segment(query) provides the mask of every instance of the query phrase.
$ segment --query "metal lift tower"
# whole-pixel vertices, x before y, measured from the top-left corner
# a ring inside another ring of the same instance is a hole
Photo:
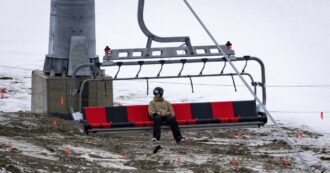
[[[61,115],[69,113],[70,79],[69,77],[77,67],[83,64],[95,63],[99,63],[99,59],[96,53],[95,24],[95,0],[51,0],[50,21],[49,44],[48,54],[46,56],[43,71],[32,71],[32,112],[37,113],[43,113]],[[112,105],[112,81],[101,82],[103,81],[88,83],[88,88],[83,95],[87,101],[83,103],[86,106],[101,105]],[[93,70],[86,68],[78,73],[77,83],[79,87],[82,80],[89,78]],[[75,101],[75,107],[79,104]]]

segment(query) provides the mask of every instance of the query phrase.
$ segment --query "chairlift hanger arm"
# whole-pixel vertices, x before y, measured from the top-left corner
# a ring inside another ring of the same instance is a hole
[[[84,133],[85,131],[81,125],[81,123],[77,120],[75,120],[75,118],[74,112],[75,114],[75,112],[73,104],[74,104],[74,96],[78,93],[77,91],[76,76],[79,70],[83,69],[84,68],[89,68],[94,72],[91,74],[96,75],[101,74],[99,67],[94,64],[85,64],[76,68],[72,75],[71,82],[70,98],[69,101],[69,107],[72,117],[75,122],[76,127],[79,129],[80,133]],[[79,102],[81,102],[81,97],[79,97]],[[80,96],[82,93],[82,91],[80,91],[79,94]],[[95,80],[95,77],[97,76],[93,76],[93,80]],[[81,110],[80,106],[79,108],[79,112]]]
[[[163,42],[161,43],[172,42],[184,42],[185,44],[188,48],[188,54],[192,55],[193,54],[195,53],[190,41],[190,38],[186,36],[184,37],[161,37],[154,34],[148,29],[144,21],[144,4],[145,0],[139,0],[138,5],[138,21],[140,28],[144,34],[148,37],[147,48],[148,51],[147,52],[146,56],[150,56],[150,52],[152,41]]]

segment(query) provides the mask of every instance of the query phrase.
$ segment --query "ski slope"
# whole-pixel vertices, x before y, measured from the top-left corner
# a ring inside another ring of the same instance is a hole
[[[275,0],[264,1],[258,0],[245,1],[241,0],[228,1],[196,0],[188,0],[218,41],[222,44],[229,40],[233,43],[233,48],[238,56],[249,55],[256,56],[264,61],[266,68],[267,94],[267,107],[281,126],[319,132],[329,138],[330,132],[330,79],[328,75],[330,71],[330,54],[328,50],[330,43],[330,13],[328,9],[330,2],[326,0],[313,1],[309,0],[296,1],[292,0],[283,1]],[[0,95],[0,111],[6,112],[31,111],[31,71],[37,69],[42,70],[45,56],[48,51],[49,13],[50,1],[40,0],[12,0],[1,3],[0,12],[0,89],[5,89],[4,98]],[[114,49],[121,48],[137,48],[144,47],[146,43],[146,38],[140,30],[137,21],[137,0],[118,1],[96,0],[96,24],[97,52],[102,60],[103,48],[107,45]],[[145,12],[145,21],[150,30],[159,36],[190,36],[193,45],[211,45],[212,43],[182,1],[178,0],[159,0],[157,1],[146,1]],[[165,88],[165,97],[172,102],[190,102],[243,99],[252,98],[237,77],[238,92],[234,92],[230,79],[209,78],[205,79],[194,79],[195,93],[191,93],[189,81],[184,79],[176,80],[152,80],[149,87],[161,86]],[[127,104],[147,104],[152,96],[146,94],[146,85],[144,81],[134,81],[130,82],[114,82],[114,98],[116,103]],[[189,74],[199,73],[202,64],[188,66],[184,73]],[[176,74],[180,69],[180,65],[165,67],[164,74]],[[122,70],[121,76],[130,76],[136,73],[138,66]],[[206,67],[205,73],[218,72],[222,64],[214,64]],[[246,71],[259,75],[259,68],[254,64],[249,64]],[[160,67],[148,67],[141,72],[141,76],[151,74]],[[107,69],[107,74],[112,75],[117,71],[113,69]],[[166,44],[154,44],[154,46],[170,46]],[[238,69],[242,68],[245,64],[238,64]],[[233,72],[228,66],[225,72]],[[5,80],[1,77],[8,77],[13,79]],[[174,47],[178,44],[169,44]]]
[[[330,54],[327,50],[329,44],[330,24],[328,7],[330,2],[321,0],[317,3],[307,0],[297,2],[292,0],[284,1],[273,0],[269,1],[215,1],[207,0],[203,1],[191,0],[191,4],[220,43],[225,43],[228,39],[232,42],[237,56],[250,55],[257,56],[264,61],[266,68],[267,94],[267,108],[273,112],[275,119],[299,126],[304,125],[323,132],[329,132],[330,112],[330,80],[327,76],[330,71],[328,67]],[[44,58],[48,51],[49,13],[50,2],[40,0],[34,1],[11,0],[0,7],[0,76],[12,77],[14,80],[0,80],[0,88],[6,88],[5,99],[0,99],[0,111],[30,111],[31,75],[31,70],[37,69],[42,70]],[[146,39],[138,26],[136,14],[137,2],[132,0],[118,1],[96,0],[96,15],[97,51],[102,59],[104,45],[108,45],[112,48],[129,48],[144,47]],[[211,45],[211,41],[187,9],[183,1],[173,0],[165,1],[146,1],[145,16],[146,23],[152,32],[162,36],[182,36],[189,35],[193,45]],[[222,100],[252,98],[244,87],[238,87],[237,94],[232,87],[222,87],[218,85],[232,85],[231,80],[214,78],[207,79],[194,79],[195,87],[195,93],[191,93],[189,83],[185,80],[157,80],[151,81],[151,88],[155,86],[164,86],[167,98],[173,102],[187,102],[211,100]],[[146,95],[146,85],[142,80],[132,82],[115,82],[115,101],[124,104],[146,104],[151,97]],[[184,73],[194,74],[199,72],[201,65],[188,66]],[[133,67],[127,69],[123,69],[122,76],[134,75],[139,67]],[[254,64],[249,64],[246,71],[259,75],[258,67]],[[163,72],[177,74],[180,65],[165,68]],[[206,68],[206,73],[219,71],[219,63]],[[159,67],[144,69],[140,75],[147,75]],[[113,75],[116,69],[108,69],[108,75]],[[155,46],[167,46],[169,45],[156,43]],[[320,116],[321,112],[325,112],[323,121]],[[124,99],[129,96],[134,96],[134,99]],[[231,68],[227,68],[226,72],[231,72]],[[239,69],[245,64],[238,64]],[[237,77],[238,85],[242,85]]]

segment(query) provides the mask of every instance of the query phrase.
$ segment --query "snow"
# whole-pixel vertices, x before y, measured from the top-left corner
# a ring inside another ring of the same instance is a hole
[[[174,171],[177,173],[193,173],[193,171],[189,170],[190,169],[180,168],[176,168]]]
[[[205,142],[203,143],[214,145],[223,145],[229,143],[231,143],[231,145],[239,145],[243,143],[243,142],[237,142],[239,143],[235,142],[236,143],[232,142],[237,140],[236,139],[228,140],[229,139],[218,138],[214,138],[210,140],[207,141],[209,142]],[[265,141],[254,139],[244,139],[244,143],[245,145],[250,146],[255,146],[269,144],[272,142],[270,141]],[[247,137],[246,134],[245,137]]]
[[[67,148],[69,148],[75,154],[73,157],[82,158],[90,162],[98,164],[103,167],[108,168],[113,168],[127,170],[133,170],[137,168],[123,165],[128,161],[128,160],[124,158],[120,155],[111,153],[110,152],[98,149],[93,148],[95,149],[81,147],[77,147],[69,145],[65,145],[62,147]],[[74,156],[77,154],[78,154],[78,156]]]
[[[33,157],[42,159],[46,159],[51,161],[55,161],[59,159],[60,158],[55,157],[55,155],[56,154],[52,153],[44,148],[34,145],[26,141],[15,140],[13,139],[2,136],[0,136],[0,143],[6,145],[9,143],[7,142],[11,142],[13,148],[17,149],[21,154],[29,157]]]

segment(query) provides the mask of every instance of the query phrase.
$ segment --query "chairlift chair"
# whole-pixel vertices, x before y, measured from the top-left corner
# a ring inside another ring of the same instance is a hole
[[[138,19],[139,25],[142,31],[148,38],[146,48],[124,49],[114,49],[109,52],[109,48],[101,64],[88,64],[78,67],[72,75],[72,85],[70,101],[70,110],[75,121],[81,133],[100,132],[122,132],[127,131],[132,132],[147,131],[151,130],[153,126],[153,122],[149,120],[148,113],[148,105],[113,106],[109,107],[100,106],[98,107],[82,107],[82,95],[86,83],[93,80],[103,81],[110,80],[114,81],[119,80],[146,80],[147,84],[147,95],[149,90],[149,79],[156,79],[183,78],[189,78],[191,86],[192,92],[194,92],[192,78],[221,76],[219,77],[231,77],[236,91],[234,77],[237,73],[224,73],[227,62],[223,55],[216,46],[212,45],[202,46],[192,46],[191,42],[189,37],[160,37],[150,32],[146,26],[143,18],[144,0],[139,0],[138,9]],[[240,101],[210,102],[196,103],[174,103],[173,106],[179,126],[183,129],[204,129],[217,128],[240,127],[259,127],[267,123],[267,116],[256,104],[256,100],[242,100]],[[221,47],[232,62],[246,62],[240,74],[249,78],[256,94],[259,87],[262,91],[262,103],[266,106],[265,68],[263,63],[259,58],[250,56],[236,57],[234,52],[231,48],[232,44],[228,41],[226,45],[221,45]],[[83,81],[79,91],[75,85],[76,73],[83,68],[90,68],[93,72],[92,78]],[[255,61],[260,65],[261,73],[261,82],[255,81],[252,75],[245,71],[249,61]],[[203,63],[203,67],[198,75],[181,75],[185,65],[191,63]],[[139,77],[142,68],[147,65],[160,65],[160,69],[156,76],[146,77]],[[118,77],[121,68],[126,66],[140,66],[137,74],[133,77]],[[213,74],[204,74],[205,64],[214,62],[223,62],[223,65],[219,73]],[[177,75],[160,75],[163,69],[166,64],[181,64],[182,66]],[[151,48],[152,41],[165,43],[170,42],[181,42],[185,44],[178,47],[167,47]],[[117,67],[118,69],[114,77],[102,77],[100,68]],[[79,93],[79,110],[77,113],[73,108],[73,98]],[[167,125],[161,128],[169,128]]]

